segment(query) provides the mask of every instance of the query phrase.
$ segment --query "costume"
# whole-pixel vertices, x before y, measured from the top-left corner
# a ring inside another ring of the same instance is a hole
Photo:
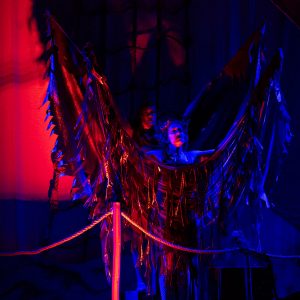
[[[203,198],[199,195],[199,191],[195,189],[197,176],[194,173],[194,169],[178,170],[175,178],[174,173],[166,171],[162,173],[159,179],[157,187],[156,202],[152,209],[150,220],[150,230],[164,239],[178,245],[195,249],[199,248],[197,230],[201,229],[197,225],[203,212]],[[154,245],[155,254],[151,255],[156,258],[156,269],[159,269],[160,280],[164,280],[164,288],[160,282],[161,293],[165,293],[165,299],[190,299],[194,294],[193,288],[196,278],[196,267],[193,263],[195,259],[194,255],[187,253],[177,251],[164,246]]]
[[[214,143],[216,150],[209,158],[187,166],[166,165],[147,157],[137,148],[136,144],[126,130],[111,94],[105,77],[94,70],[88,58],[70,43],[57,23],[51,16],[49,20],[51,32],[49,85],[45,102],[50,103],[46,114],[52,117],[53,133],[58,136],[52,155],[55,171],[53,189],[57,189],[59,177],[64,174],[74,176],[73,198],[81,200],[91,210],[91,219],[110,209],[112,198],[120,199],[122,210],[143,227],[149,229],[161,238],[190,247],[199,247],[199,241],[193,233],[197,231],[199,221],[202,228],[218,223],[221,227],[226,214],[243,199],[250,204],[263,197],[268,170],[266,161],[270,159],[270,148],[283,146],[290,140],[289,119],[280,91],[279,80],[282,58],[280,51],[261,71],[259,40],[261,35],[259,31],[254,34],[237,55],[224,69],[220,74],[187,109],[184,116],[191,119],[193,130],[196,134],[191,134],[191,143],[200,144],[201,148],[193,147],[193,149],[204,149],[208,140]],[[152,247],[153,242],[147,238],[146,245],[144,239],[132,234],[132,238],[139,248],[139,261],[145,265],[147,280],[151,281],[151,269],[156,267],[155,251],[167,250],[158,246]],[[172,263],[161,261],[161,271],[173,277],[171,284],[179,284],[189,262],[190,256],[172,253]],[[285,133],[277,136],[276,130],[269,131],[277,121],[285,124]],[[170,266],[175,264],[175,273],[170,274]],[[219,119],[227,120],[220,126]],[[203,119],[199,118],[199,111],[204,115]],[[174,160],[169,157],[166,164]],[[230,109],[224,111],[226,104]],[[183,281],[187,283],[186,274]]]

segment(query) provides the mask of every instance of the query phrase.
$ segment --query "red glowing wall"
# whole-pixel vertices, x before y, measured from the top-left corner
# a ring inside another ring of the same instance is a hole
[[[47,81],[43,79],[45,68],[43,64],[36,62],[43,50],[42,45],[40,44],[35,22],[30,19],[31,13],[31,0],[17,0],[15,1],[2,1],[1,6],[0,31],[1,35],[0,60],[0,165],[0,199],[47,199],[48,184],[52,174],[52,164],[50,158],[50,153],[55,137],[49,137],[44,121],[46,105],[41,107],[47,85]]]

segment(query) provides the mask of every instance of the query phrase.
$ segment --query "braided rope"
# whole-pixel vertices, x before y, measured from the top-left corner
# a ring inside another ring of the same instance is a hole
[[[112,211],[110,211],[102,216],[98,219],[94,221],[89,225],[80,230],[72,235],[52,244],[49,245],[35,250],[23,251],[12,252],[6,253],[4,252],[0,253],[0,256],[8,256],[8,257],[24,255],[36,255],[61,245],[70,241],[76,238],[94,227],[105,219],[109,216],[112,215]]]
[[[204,250],[197,249],[185,247],[172,243],[158,237],[147,231],[135,222],[128,217],[125,213],[121,212],[121,216],[129,223],[134,227],[156,242],[177,250],[197,254],[221,254],[231,252],[242,252],[250,254],[251,253],[255,255],[261,255],[266,256],[271,258],[286,259],[300,259],[300,255],[283,255],[267,253],[258,252],[255,250],[251,249],[235,248],[231,248]],[[110,211],[79,231],[70,236],[59,241],[44,247],[34,250],[25,251],[9,252],[1,252],[0,257],[10,257],[24,255],[36,255],[46,251],[54,248],[68,242],[76,238],[94,227],[108,217],[114,213]]]
[[[121,212],[121,216],[127,221],[134,227],[158,243],[162,244],[169,247],[179,251],[182,251],[197,254],[220,254],[232,252],[240,252],[245,254],[246,255],[258,255],[267,257],[271,258],[286,259],[300,259],[300,255],[284,255],[268,253],[259,252],[253,249],[247,248],[229,248],[219,249],[203,250],[185,247],[172,243],[158,237],[147,231],[135,222],[128,217],[125,213]]]
[[[237,252],[241,250],[240,248],[227,248],[219,250],[203,250],[185,247],[172,243],[158,237],[147,231],[135,222],[128,217],[125,213],[121,212],[121,216],[127,221],[134,227],[145,234],[145,235],[149,237],[158,243],[165,245],[176,250],[192,253],[197,254],[220,254],[230,252]]]

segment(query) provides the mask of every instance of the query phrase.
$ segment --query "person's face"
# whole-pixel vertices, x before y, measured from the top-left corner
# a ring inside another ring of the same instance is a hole
[[[146,107],[143,111],[141,116],[142,124],[143,129],[147,130],[152,128],[155,124],[156,122],[156,112],[155,107]]]
[[[177,148],[181,147],[186,141],[186,137],[182,124],[178,123],[179,122],[174,122],[173,124],[172,122],[168,129],[168,138],[170,143]]]

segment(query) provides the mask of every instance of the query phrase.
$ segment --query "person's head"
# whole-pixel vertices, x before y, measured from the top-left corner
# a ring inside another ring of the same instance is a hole
[[[167,144],[179,148],[186,144],[188,140],[187,129],[187,123],[183,121],[177,120],[179,119],[175,119],[173,120],[168,120],[165,125],[163,129],[164,135],[164,139]]]
[[[155,126],[156,122],[156,109],[155,105],[153,105],[149,104],[142,107],[141,112],[141,126],[144,130],[148,130]]]

